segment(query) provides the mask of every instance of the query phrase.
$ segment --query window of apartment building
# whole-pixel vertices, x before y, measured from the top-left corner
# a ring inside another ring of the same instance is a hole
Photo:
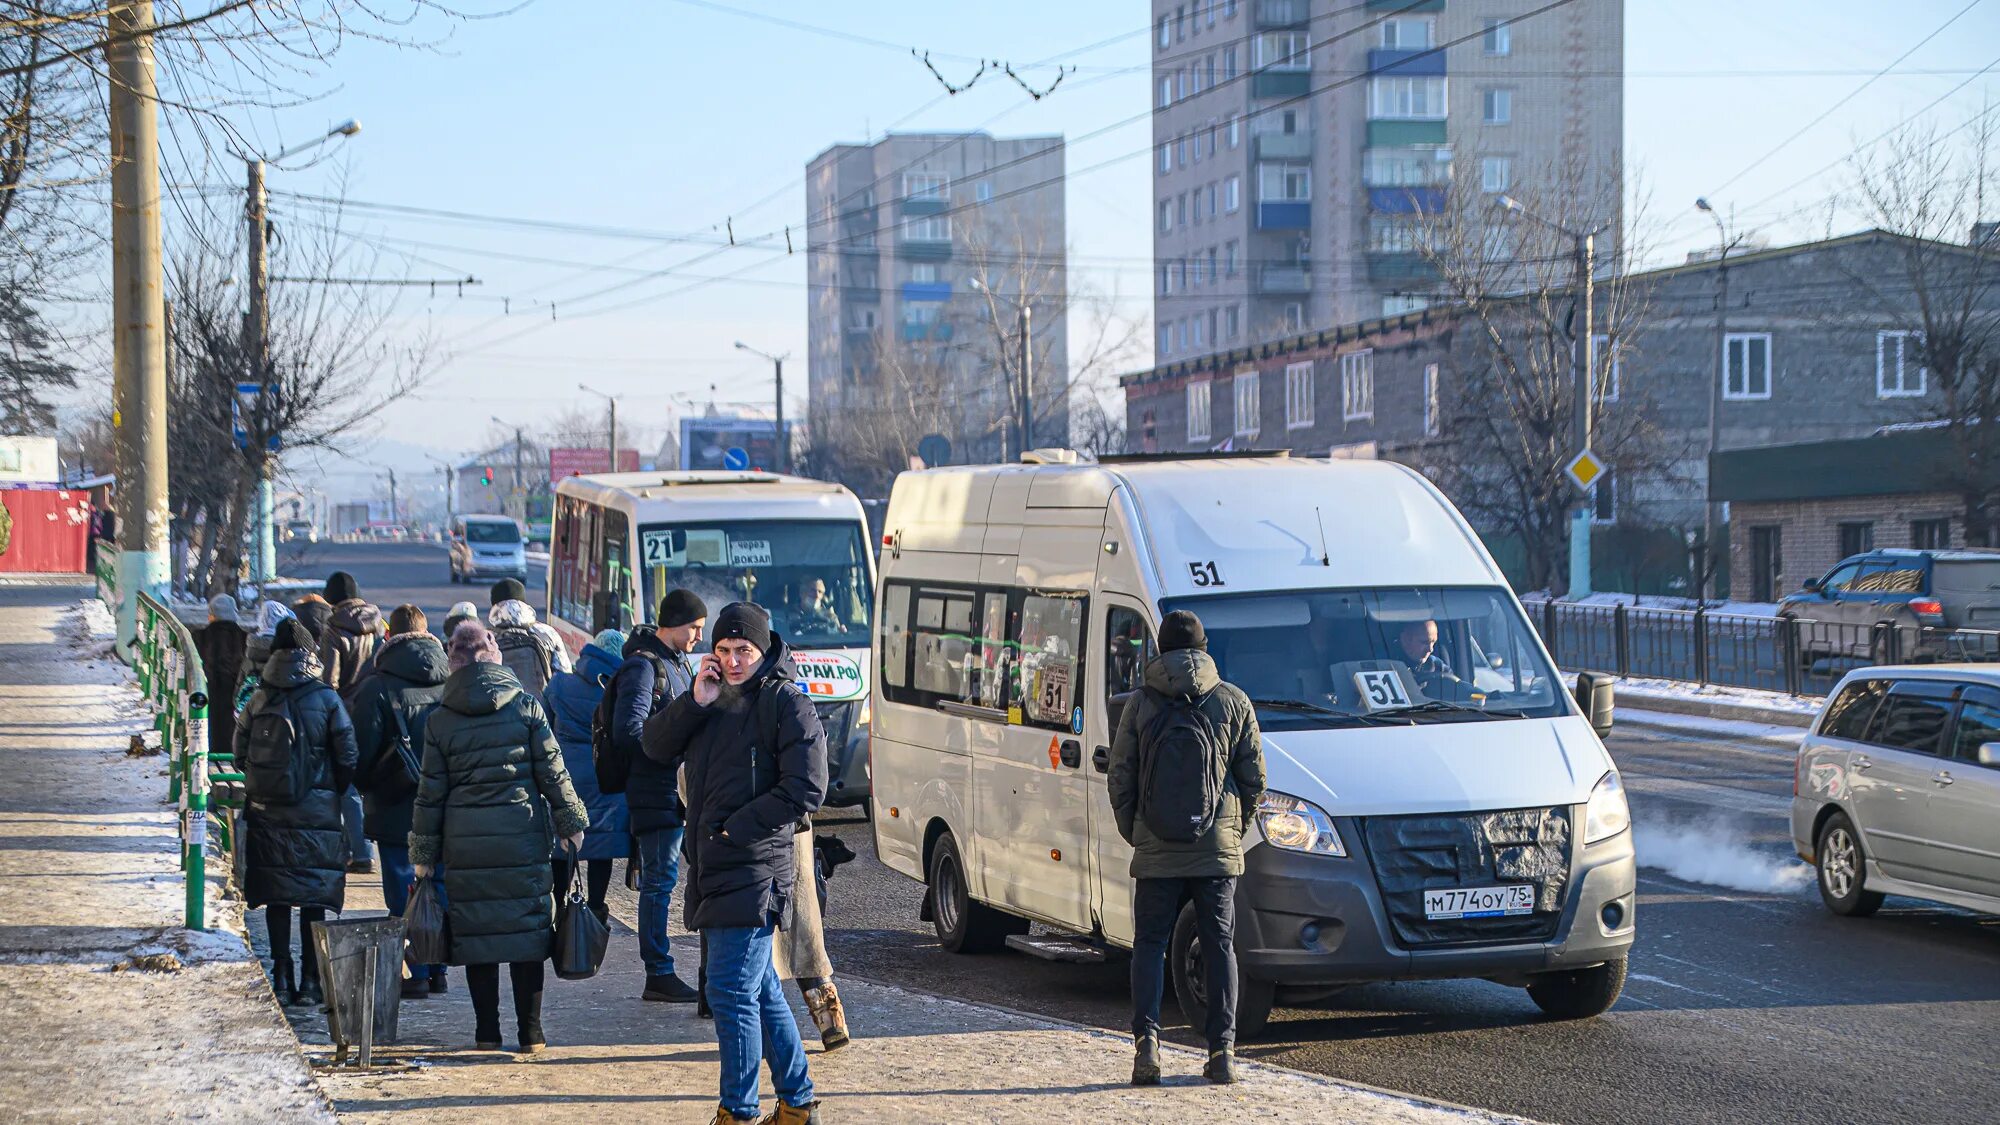
[[[1233,381],[1234,421],[1234,433],[1238,436],[1254,436],[1259,432],[1260,380],[1259,373],[1253,370],[1238,371]]]
[[[1901,330],[1877,332],[1876,375],[1878,397],[1885,398],[1923,396],[1927,389],[1927,369],[1922,366],[1923,334]]]
[[[1198,315],[1190,319],[1190,342],[1192,347],[1199,349],[1205,347],[1207,343],[1204,320],[1203,316]]]
[[[1486,157],[1481,159],[1481,188],[1484,193],[1500,193],[1508,191],[1511,187],[1511,159],[1506,157]]]
[[[1240,176],[1232,175],[1223,180],[1224,207],[1225,213],[1234,213],[1238,211],[1240,206]]]
[[[1168,16],[1162,15],[1158,21],[1157,30],[1157,41],[1159,49],[1165,49],[1171,45],[1171,37],[1170,22]]]
[[[1916,519],[1910,520],[1910,546],[1915,549],[1944,549],[1950,547],[1950,517],[1937,518]]]
[[[1224,276],[1233,277],[1238,274],[1239,266],[1239,242],[1235,240],[1229,240],[1223,246]]]
[[[1233,150],[1239,147],[1241,130],[1240,117],[1232,116],[1227,123],[1226,128],[1227,147]]]
[[[1172,170],[1172,149],[1169,143],[1163,142],[1158,146],[1158,172],[1163,176]]]
[[[1209,309],[1203,315],[1206,326],[1206,338],[1212,343],[1220,343],[1218,332],[1218,318],[1216,309]]]
[[[975,200],[980,203],[990,202],[993,196],[993,189],[990,181],[978,181],[975,187]]]
[[[935,283],[940,280],[939,267],[934,263],[912,263],[909,267],[909,275],[908,280],[915,283],[926,284]]]
[[[1209,440],[1211,435],[1211,382],[1206,379],[1189,383],[1186,388],[1187,440],[1191,442],[1204,442]]]
[[[1157,452],[1158,448],[1156,411],[1151,408],[1146,408],[1141,415],[1142,452]]]
[[[1185,38],[1186,32],[1185,7],[1176,7],[1174,15],[1174,31],[1176,40],[1181,40]]]
[[[1377,214],[1370,217],[1368,251],[1378,253],[1412,253],[1418,250],[1422,231],[1421,222]]]
[[[1158,204],[1158,229],[1160,233],[1169,233],[1172,228],[1172,213],[1170,201],[1162,200]]]
[[[1300,30],[1262,32],[1253,37],[1252,69],[1297,70],[1309,69],[1310,40],[1307,32]]]
[[[1440,364],[1432,363],[1425,366],[1422,380],[1423,432],[1425,436],[1434,437],[1441,433]]]
[[[907,216],[902,219],[903,236],[906,241],[921,242],[943,242],[951,240],[951,217],[947,214]]]
[[[1383,297],[1382,312],[1383,317],[1392,317],[1423,310],[1429,306],[1429,299],[1423,296],[1408,294],[1391,294]]]
[[[1484,21],[1482,48],[1485,55],[1492,56],[1506,56],[1511,54],[1511,28],[1509,22],[1503,18],[1488,17]]]
[[[1235,80],[1238,76],[1238,51],[1236,46],[1232,45],[1224,48],[1222,55],[1222,75],[1225,80]]]
[[[1225,18],[1234,18],[1237,12],[1237,0],[1223,0],[1223,10]]]
[[[1207,253],[1207,276],[1210,284],[1214,284],[1221,279],[1220,264],[1218,250],[1212,246]]]
[[[1183,136],[1174,141],[1175,161],[1178,166],[1186,167],[1189,163],[1187,138]]]
[[[1158,336],[1157,349],[1161,356],[1169,355],[1172,351],[1171,326],[1163,323],[1158,326],[1157,331]]]
[[[1427,49],[1433,46],[1434,23],[1430,18],[1419,16],[1402,16],[1384,19],[1381,23],[1381,47],[1392,49]]]
[[[1856,555],[1874,551],[1875,535],[1875,525],[1873,521],[1851,521],[1838,523],[1839,556],[1844,559]]]
[[[1725,355],[1723,395],[1725,399],[1747,400],[1770,399],[1772,386],[1771,363],[1772,338],[1770,333],[1731,333],[1726,336],[1724,344]]]
[[[1212,28],[1216,26],[1218,15],[1219,0],[1211,0],[1206,6],[1207,15],[1206,22],[1207,27]]]
[[[1206,85],[1211,88],[1216,86],[1218,78],[1218,70],[1217,55],[1212,52],[1205,56],[1205,68]]]
[[[925,172],[911,172],[904,175],[904,197],[910,201],[943,202],[948,198],[949,179],[945,175]]]
[[[1168,291],[1172,292],[1182,288],[1182,263],[1176,260],[1168,263]]]
[[[1162,295],[1168,294],[1168,276],[1166,264],[1162,263],[1157,267],[1158,273],[1158,292]]]
[[[1482,91],[1482,121],[1486,124],[1504,124],[1511,122],[1511,90],[1502,88],[1494,88]]]
[[[851,326],[856,331],[873,332],[878,326],[878,310],[871,308],[856,308]]]
[[[1350,353],[1341,357],[1341,376],[1343,417],[1344,421],[1373,420],[1373,379],[1372,349]]]
[[[927,334],[929,329],[939,321],[940,303],[930,302],[907,302],[901,306],[901,321],[907,329],[921,329]]]
[[[1364,182],[1371,187],[1403,187],[1444,185],[1450,181],[1452,152],[1448,147],[1435,146],[1427,148],[1370,148],[1364,152]]]
[[[1591,487],[1592,521],[1599,524],[1615,523],[1617,519],[1618,483],[1615,473],[1607,473]]]
[[[1310,200],[1310,164],[1263,163],[1258,165],[1259,202],[1305,202]]]
[[[1218,214],[1217,199],[1217,186],[1216,182],[1210,182],[1206,187],[1206,211],[1211,220]]]
[[[1160,81],[1158,104],[1158,108],[1167,108],[1173,104],[1173,81],[1171,76],[1161,76]]]
[[[1594,361],[1604,371],[1600,402],[1617,402],[1620,396],[1622,380],[1622,347],[1612,342],[1608,335],[1595,335]]]
[[[1188,321],[1184,318],[1175,322],[1175,347],[1177,351],[1185,351],[1189,345]]]
[[[1223,340],[1235,340],[1240,334],[1240,309],[1233,305],[1223,309]]]
[[[1305,310],[1303,304],[1299,302],[1291,302],[1286,304],[1284,311],[1284,321],[1285,329],[1289,332],[1298,332],[1303,331]]]
[[[1314,365],[1310,360],[1287,365],[1285,370],[1286,382],[1286,424],[1288,430],[1310,427],[1314,422]]]
[[[1207,284],[1206,260],[1198,254],[1188,263],[1188,282],[1190,288],[1198,288]]]
[[[1376,119],[1443,120],[1447,115],[1447,78],[1441,77],[1386,76],[1369,79],[1369,116]]]

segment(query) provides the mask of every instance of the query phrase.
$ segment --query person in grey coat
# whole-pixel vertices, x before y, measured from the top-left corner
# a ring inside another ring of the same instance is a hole
[[[1208,1063],[1204,1072],[1212,1083],[1233,1083],[1237,977],[1233,946],[1235,883],[1243,871],[1242,837],[1261,802],[1266,783],[1260,733],[1252,704],[1242,691],[1223,681],[1206,649],[1206,633],[1196,614],[1177,610],[1162,619],[1158,654],[1144,668],[1142,689],[1126,703],[1112,745],[1107,778],[1109,799],[1120,834],[1134,849],[1129,871],[1134,880],[1134,942],[1131,968],[1135,1047],[1134,1086],[1159,1083],[1159,1014],[1169,942],[1183,903],[1192,901],[1206,973]],[[1177,700],[1189,703],[1199,712],[1213,751],[1223,758],[1220,803],[1209,830],[1190,842],[1164,840],[1149,828],[1142,806],[1148,763],[1163,712]]]
[[[425,723],[421,778],[415,799],[409,845],[414,874],[426,878],[443,865],[450,938],[450,963],[463,966],[475,1013],[475,1039],[479,1049],[500,1049],[498,964],[509,964],[521,1053],[537,1053],[546,1046],[541,1017],[544,965],[553,950],[555,909],[551,863],[558,836],[573,850],[581,846],[589,818],[572,785],[543,707],[501,663],[500,650],[485,626],[468,621],[452,635],[442,701]]]

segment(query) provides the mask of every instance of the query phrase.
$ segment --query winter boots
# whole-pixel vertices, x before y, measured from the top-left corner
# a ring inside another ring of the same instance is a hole
[[[322,1005],[325,1001],[316,965],[306,965],[301,976],[299,986],[294,993],[294,1004],[315,1007]]]
[[[678,1003],[693,1003],[699,998],[696,990],[688,985],[673,974],[664,975],[647,975],[642,1000]]]
[[[803,998],[822,1041],[823,1050],[830,1052],[848,1044],[850,1039],[840,998],[834,983],[829,981],[803,991]]]
[[[1159,1047],[1157,1039],[1148,1037],[1135,1040],[1135,1056],[1131,1080],[1132,1086],[1156,1086],[1160,1084],[1161,1078]]]
[[[711,1125],[758,1125],[758,1119],[754,1117],[737,1117],[724,1107],[718,1106]]]
[[[1205,1078],[1212,1084],[1235,1084],[1239,1078],[1233,1051],[1226,1049],[1211,1052],[1203,1073]]]
[[[298,992],[294,972],[294,964],[290,958],[274,958],[271,971],[271,983],[274,995],[281,1005],[295,1005],[299,1003]]]
[[[758,1125],[819,1125],[820,1119],[818,1113],[819,1101],[815,1101],[806,1106],[800,1107],[792,1107],[780,1101],[776,1109],[770,1114],[761,1119]]]

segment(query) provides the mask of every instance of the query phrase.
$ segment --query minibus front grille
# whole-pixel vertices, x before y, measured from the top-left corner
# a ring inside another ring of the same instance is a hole
[[[1569,881],[1573,827],[1568,806],[1473,813],[1363,818],[1361,831],[1395,937],[1407,949],[1551,940],[1558,926]],[[1426,916],[1422,895],[1428,890],[1491,887],[1525,883],[1535,886],[1535,903],[1532,913],[1480,918],[1433,919]]]

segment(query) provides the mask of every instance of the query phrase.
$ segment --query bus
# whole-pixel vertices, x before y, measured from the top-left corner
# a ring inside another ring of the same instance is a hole
[[[713,615],[731,601],[751,601],[770,611],[774,628],[793,649],[800,686],[815,703],[828,737],[828,807],[868,807],[869,678],[875,567],[864,509],[853,493],[838,484],[764,472],[667,471],[572,476],[556,483],[547,586],[547,619],[577,652],[602,628],[630,629],[653,622],[661,597],[678,586],[698,594]]]

